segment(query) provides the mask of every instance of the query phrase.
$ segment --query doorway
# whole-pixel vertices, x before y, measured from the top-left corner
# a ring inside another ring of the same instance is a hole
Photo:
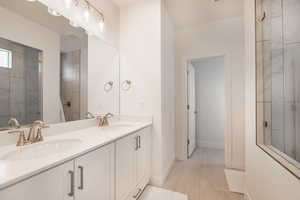
[[[225,67],[224,56],[217,57],[194,59],[188,60],[187,67],[187,102],[188,136],[187,142],[188,151],[187,149],[189,159],[205,160],[220,164],[224,164],[225,160],[224,146],[225,142]]]

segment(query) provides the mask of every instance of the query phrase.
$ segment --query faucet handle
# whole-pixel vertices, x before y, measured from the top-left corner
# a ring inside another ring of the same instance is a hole
[[[28,141],[25,136],[25,130],[21,129],[17,129],[15,130],[9,131],[8,133],[10,134],[19,133],[19,136],[16,146],[23,146],[28,144]]]
[[[108,113],[103,117],[107,118],[111,118],[115,116],[111,113]]]
[[[21,126],[19,122],[16,118],[12,118],[8,121],[8,125],[11,127],[16,128],[21,128]]]

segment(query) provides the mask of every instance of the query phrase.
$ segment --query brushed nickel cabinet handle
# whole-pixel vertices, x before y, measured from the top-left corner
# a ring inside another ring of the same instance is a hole
[[[83,190],[84,188],[84,173],[83,175],[84,171],[84,168],[81,166],[78,167],[78,168],[80,172],[80,184],[78,188],[79,190]]]
[[[70,177],[70,193],[69,191],[68,196],[73,197],[74,195],[74,172],[70,170],[68,173],[69,173]]]
[[[135,137],[135,141],[136,143],[135,146],[136,144],[135,148],[136,152],[139,148],[139,136]]]
[[[143,190],[139,188],[137,194],[132,197],[136,199],[140,196],[140,194],[142,191]]]
[[[141,138],[142,137],[138,136],[138,147],[140,150],[141,146]]]

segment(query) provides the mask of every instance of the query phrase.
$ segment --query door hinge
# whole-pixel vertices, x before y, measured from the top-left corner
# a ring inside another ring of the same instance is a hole
[[[190,140],[188,139],[187,141],[187,145],[190,145]]]
[[[189,110],[190,109],[190,105],[187,105],[187,109]]]

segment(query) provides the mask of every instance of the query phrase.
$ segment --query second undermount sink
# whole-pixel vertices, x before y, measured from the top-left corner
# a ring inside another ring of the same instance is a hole
[[[59,153],[63,153],[63,152],[73,148],[80,144],[82,141],[78,139],[67,139],[65,140],[57,140],[46,142],[38,143],[26,146],[13,151],[8,153],[1,157],[0,156],[0,160],[12,161],[25,160],[35,159],[40,158]]]

